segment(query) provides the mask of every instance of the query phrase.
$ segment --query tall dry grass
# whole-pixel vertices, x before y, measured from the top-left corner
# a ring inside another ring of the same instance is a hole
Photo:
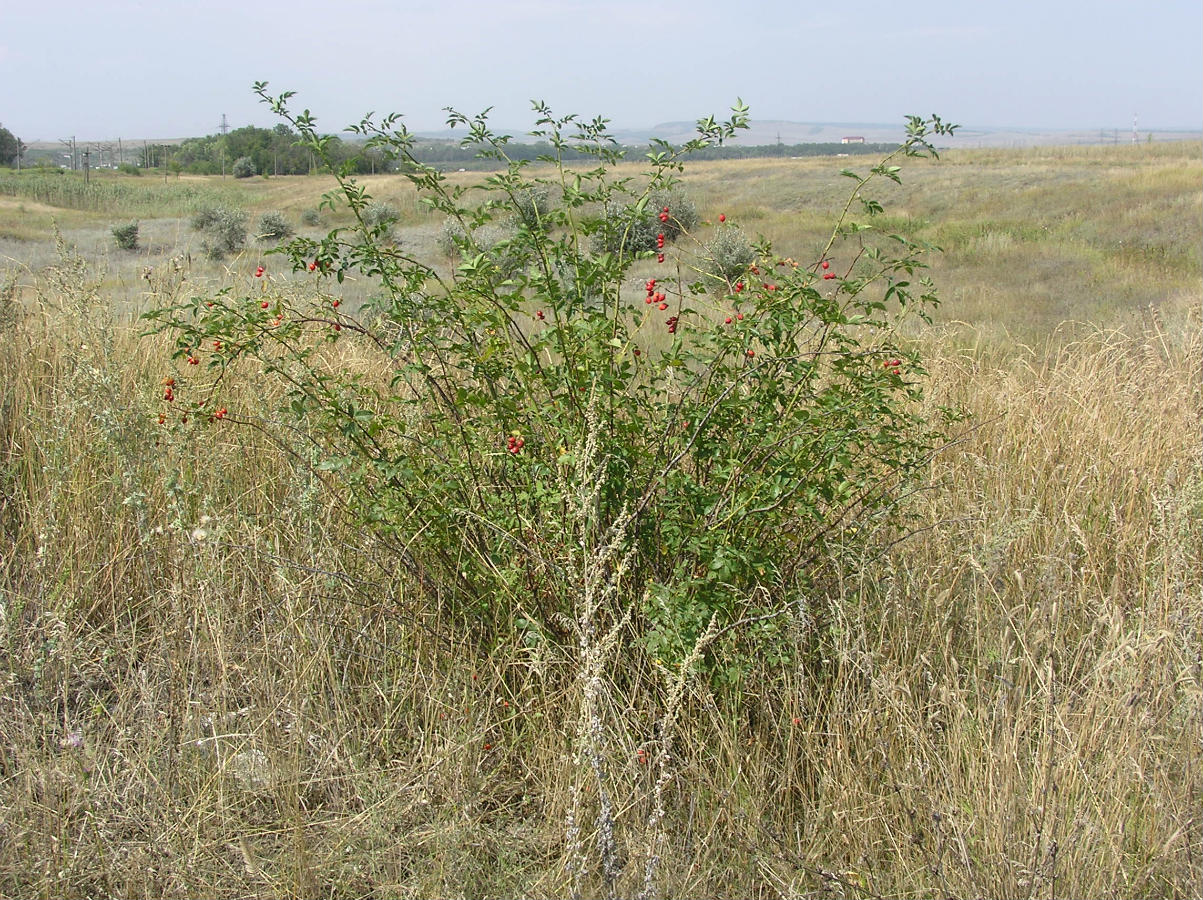
[[[344,517],[333,485],[238,421],[165,429],[156,422],[167,350],[113,314],[103,284],[69,252],[38,273],[25,300],[8,290],[0,333],[0,893],[16,896],[921,896],[1197,896],[1202,892],[1200,623],[1203,617],[1200,324],[1197,312],[1165,322],[1155,313],[1125,332],[1093,329],[1031,349],[967,340],[965,329],[922,336],[933,358],[933,403],[961,403],[974,415],[961,440],[938,456],[915,502],[914,534],[855,565],[793,620],[799,644],[821,648],[789,668],[764,666],[737,687],[717,689],[642,655],[629,626],[591,627],[619,560],[608,535],[581,539],[577,643],[558,646],[502,634],[485,654],[465,626],[427,603],[396,557]],[[262,388],[244,384],[229,407],[260,410]],[[590,491],[587,465],[577,475],[582,498]]]

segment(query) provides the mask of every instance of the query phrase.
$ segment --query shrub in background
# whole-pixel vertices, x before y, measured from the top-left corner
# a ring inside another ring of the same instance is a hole
[[[707,277],[709,286],[713,289],[729,288],[731,284],[748,274],[749,268],[756,260],[757,254],[754,244],[741,229],[733,225],[721,225],[710,241],[706,242],[701,253],[700,272]]]
[[[511,246],[511,241],[517,239],[523,229],[546,232],[550,222],[549,215],[552,209],[550,191],[544,186],[532,185],[501,192],[474,209],[464,209],[445,219],[436,241],[438,247],[448,259],[455,260],[465,255],[471,257],[481,254],[487,256],[496,282],[505,281],[523,269],[525,262],[523,253]]]
[[[248,216],[245,211],[219,206],[202,208],[195,213],[191,221],[192,228],[202,234],[202,250],[210,259],[221,259],[228,255],[240,252],[246,245]]]
[[[487,222],[472,229],[470,234],[463,221],[457,218],[449,217],[444,222],[436,239],[437,246],[448,259],[457,260],[466,255],[470,257],[478,253],[493,254],[497,264],[501,266],[501,259],[494,254],[504,242],[514,236],[514,228]]]
[[[278,242],[294,236],[295,230],[282,213],[273,211],[263,214],[258,221],[256,232],[258,239],[262,242]]]
[[[191,228],[196,231],[203,231],[211,227],[216,223],[220,215],[218,207],[206,206],[199,209],[194,212],[190,221]]]
[[[400,214],[396,207],[386,201],[374,201],[366,204],[361,211],[363,222],[373,239],[377,240],[392,241],[394,237],[394,227],[400,218]]]
[[[461,256],[464,248],[469,246],[467,227],[458,219],[449,217],[445,219],[440,229],[436,242],[441,252],[449,259],[456,259]]]
[[[524,226],[533,229],[546,230],[548,223],[548,215],[551,209],[551,196],[547,187],[528,187],[516,191],[506,205],[513,210],[513,224]]]
[[[393,226],[400,218],[400,213],[392,204],[382,201],[374,201],[365,206],[362,213],[364,221],[368,228],[374,229],[383,226]]]
[[[595,233],[594,245],[597,250],[635,255],[655,254],[682,235],[695,229],[700,221],[696,207],[680,187],[675,186],[668,188],[658,188],[641,197],[633,205],[616,200],[605,203],[602,219],[594,225]]]
[[[238,179],[252,177],[258,172],[254,162],[249,156],[243,156],[235,160],[231,168],[231,172],[234,177]]]
[[[111,230],[117,245],[120,249],[129,251],[136,250],[138,246],[139,234],[139,223],[135,221],[129,223],[113,226]]]
[[[310,227],[316,227],[322,225],[322,219],[320,211],[315,208],[308,208],[302,211],[300,218],[303,225]]]

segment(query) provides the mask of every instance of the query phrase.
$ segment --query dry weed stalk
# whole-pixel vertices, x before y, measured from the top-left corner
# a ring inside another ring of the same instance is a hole
[[[570,571],[578,573],[580,592],[575,604],[578,648],[578,684],[580,708],[574,744],[574,775],[571,802],[566,818],[568,850],[566,865],[572,881],[572,895],[579,898],[582,880],[590,868],[580,828],[585,781],[581,776],[586,764],[593,777],[590,783],[597,792],[596,834],[597,850],[608,897],[613,895],[621,867],[614,831],[614,812],[606,766],[606,735],[602,712],[606,684],[603,673],[608,663],[616,657],[622,635],[633,613],[630,607],[610,623],[603,634],[598,635],[599,613],[613,610],[623,578],[635,553],[626,540],[632,517],[625,509],[603,533],[597,529],[597,503],[603,483],[603,468],[606,462],[600,451],[600,425],[597,394],[592,394],[588,406],[585,437],[570,479],[562,478],[563,496],[571,498],[574,536],[568,555]]]

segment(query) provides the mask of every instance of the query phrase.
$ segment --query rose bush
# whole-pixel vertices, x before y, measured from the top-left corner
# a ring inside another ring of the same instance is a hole
[[[890,157],[861,176],[827,243],[805,262],[781,258],[762,240],[750,265],[708,259],[696,215],[673,217],[678,176],[689,153],[730,137],[747,123],[747,108],[738,103],[727,121],[701,120],[696,138],[681,146],[655,143],[641,180],[615,172],[627,152],[612,140],[605,120],[557,117],[540,103],[537,135],[553,149],[538,165],[508,158],[509,137],[492,132],[485,117],[451,113],[449,121],[497,170],[473,186],[454,185],[412,155],[413,138],[395,116],[352,126],[372,150],[397,160],[425,203],[449,222],[458,253],[454,265],[412,257],[390,239],[392,223],[372,215],[374,199],[347,171],[325,204],[346,206],[354,224],[281,247],[295,272],[317,283],[307,299],[281,282],[255,281],[256,290],[199,297],[149,313],[153,328],[176,336],[175,397],[188,393],[203,415],[264,428],[314,466],[404,567],[415,590],[486,644],[505,636],[554,646],[592,623],[628,621],[654,659],[680,662],[709,627],[714,670],[735,678],[752,662],[793,658],[820,629],[792,627],[823,622],[822,581],[846,559],[847,546],[895,524],[907,480],[945,439],[946,423],[921,416],[923,361],[897,339],[897,325],[905,314],[923,315],[938,299],[922,273],[924,248],[900,236],[880,241],[872,223],[880,207],[863,194],[874,178],[899,179]],[[238,376],[274,380],[287,398],[278,409],[225,410],[221,387]],[[646,237],[648,221],[677,238],[635,296],[629,290],[633,266],[645,266],[614,233]],[[255,88],[318,158],[328,158],[329,142],[309,112],[291,113],[288,93],[273,98],[262,83]],[[938,118],[912,118],[896,157],[935,154],[929,137],[952,130]],[[352,314],[339,309],[337,288],[351,273],[378,286],[374,301]],[[337,350],[353,343],[356,366],[341,365]],[[589,167],[563,159],[569,149],[589,155]],[[857,200],[866,218],[849,218]]]

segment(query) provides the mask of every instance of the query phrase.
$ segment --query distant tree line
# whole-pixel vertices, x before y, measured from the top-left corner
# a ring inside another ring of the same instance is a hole
[[[307,174],[316,167],[310,153],[296,145],[297,137],[286,124],[270,129],[249,126],[232,130],[227,133],[187,139],[177,145],[151,144],[142,147],[138,165],[145,167],[167,166],[171,170],[205,175],[230,173],[236,161],[248,159],[254,170],[253,174],[280,175]]]
[[[142,168],[166,168],[171,171],[205,175],[230,174],[237,176],[310,174],[318,169],[318,164],[309,151],[297,145],[297,135],[284,123],[270,129],[248,126],[217,134],[187,139],[178,144],[144,144],[137,152],[137,165]],[[856,144],[822,143],[778,144],[759,146],[713,146],[693,154],[695,159],[783,158],[832,155],[840,153],[880,155],[894,149],[892,144],[870,143]],[[412,153],[419,162],[441,168],[490,169],[498,167],[495,161],[477,159],[475,147],[462,145],[456,140],[428,138],[415,140]],[[331,137],[332,160],[360,175],[397,171],[397,161],[389,160],[375,150],[365,150],[363,142]],[[532,161],[555,154],[548,142],[524,143],[513,142],[505,148],[512,158]],[[15,165],[19,142],[7,129],[0,126],[0,165]],[[585,154],[568,148],[562,153],[567,161],[591,159]],[[628,147],[628,158],[636,160],[654,148]]]
[[[839,143],[805,143],[788,145],[779,143],[772,145],[748,146],[730,145],[709,147],[691,154],[691,159],[702,160],[826,156],[844,153],[851,155],[882,155],[896,149],[897,144],[883,143],[845,144]],[[496,168],[497,164],[491,160],[479,160],[473,147],[463,147],[456,141],[430,141],[416,143],[413,155],[421,162],[436,166],[459,167],[470,169]],[[506,152],[511,158],[519,160],[533,160],[554,155],[554,149],[546,142],[531,143],[511,143],[506,146]],[[649,147],[628,147],[628,159],[641,159],[645,153],[660,149]],[[592,159],[585,154],[567,149],[562,156],[569,161]]]

